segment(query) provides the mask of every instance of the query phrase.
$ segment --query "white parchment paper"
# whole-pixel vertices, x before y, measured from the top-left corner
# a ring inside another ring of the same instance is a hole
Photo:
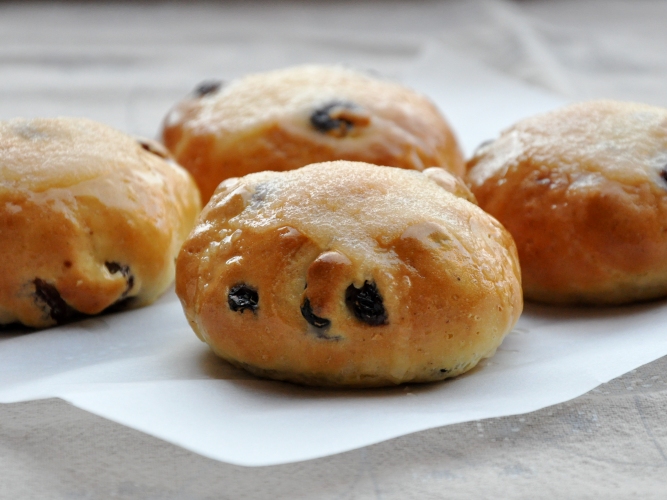
[[[249,466],[270,465],[304,460],[337,453],[428,428],[472,420],[528,412],[571,399],[619,375],[667,354],[667,301],[610,309],[570,309],[529,306],[512,333],[505,339],[496,356],[459,378],[442,383],[363,391],[336,391],[305,388],[285,383],[259,380],[218,360],[190,331],[173,291],[148,308],[89,319],[75,324],[32,333],[0,333],[0,403],[59,396],[79,407],[218,460]],[[467,152],[517,119],[561,105],[562,100],[497,75],[432,45],[403,77],[408,84],[430,95],[453,123]]]

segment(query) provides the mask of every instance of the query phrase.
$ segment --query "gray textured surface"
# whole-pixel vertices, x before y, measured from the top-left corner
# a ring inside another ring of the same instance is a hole
[[[667,494],[667,429],[664,416],[667,411],[667,358],[662,358],[572,401],[529,414],[461,424],[422,432],[335,456],[294,464],[257,468],[237,467],[204,458],[172,445],[82,411],[56,399],[0,406],[0,498],[95,499],[99,498],[164,499],[377,499],[382,500],[460,498],[664,498]]]
[[[362,66],[366,60],[387,73],[398,72],[415,56],[419,42],[432,38],[506,73],[575,99],[606,96],[667,105],[667,52],[667,3],[656,1],[412,1],[258,3],[244,2],[194,5],[153,3],[112,5],[91,2],[74,5],[0,2],[0,118],[56,114],[85,115],[133,132],[152,136],[168,106],[199,80],[220,74],[233,76],[244,71],[243,59],[260,59],[277,66],[306,58],[332,62],[347,60]],[[466,423],[418,433],[343,454],[302,463],[262,468],[243,468],[213,461],[54,400],[0,405],[0,498],[273,499],[610,498],[667,498],[667,358],[662,358],[572,401],[526,415]],[[267,51],[272,40],[290,40],[295,44],[289,53]]]

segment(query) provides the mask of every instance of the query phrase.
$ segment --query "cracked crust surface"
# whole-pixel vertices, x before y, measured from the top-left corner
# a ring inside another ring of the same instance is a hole
[[[548,303],[583,304],[618,304],[667,296],[667,110],[640,104],[609,101],[596,101],[577,104],[525,120],[504,131],[497,140],[480,148],[468,164],[467,179],[482,208],[498,219],[514,236],[520,254],[525,298]]]
[[[470,370],[481,359],[491,355],[516,322],[523,308],[518,260],[512,238],[497,221],[470,202],[443,189],[466,193],[465,187],[455,185],[455,178],[444,171],[425,173],[346,161],[310,165],[290,172],[264,172],[224,181],[204,209],[177,259],[176,289],[193,330],[221,357],[258,375],[315,385],[350,386],[376,386],[441,380]]]
[[[153,301],[169,286],[174,276],[174,258],[192,226],[201,204],[195,184],[188,173],[168,158],[168,153],[158,144],[148,140],[138,140],[101,124],[83,119],[57,118],[28,120],[20,119],[0,122],[0,256],[0,325],[16,322],[36,328],[47,327],[82,316],[96,314],[116,305],[142,306]]]
[[[455,137],[444,118],[427,98],[407,88],[339,67],[301,66],[246,77],[219,87],[206,86],[207,92],[198,91],[175,106],[163,122],[162,140],[179,162],[193,174],[206,202],[222,180],[264,170],[283,171],[295,169],[312,163],[342,159],[419,170],[435,166],[445,168],[458,175],[464,174],[464,161]]]

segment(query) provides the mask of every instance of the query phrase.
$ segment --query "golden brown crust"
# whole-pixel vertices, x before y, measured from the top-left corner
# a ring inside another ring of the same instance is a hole
[[[264,172],[223,182],[207,205],[178,257],[176,289],[192,328],[219,356],[262,376],[315,385],[350,386],[373,386],[440,380],[460,374],[493,352],[518,319],[522,306],[518,261],[512,238],[497,221],[472,204],[447,192],[422,173],[344,161],[311,165],[288,173]],[[240,294],[251,299],[243,309]],[[365,299],[373,306],[362,306]]]
[[[524,292],[527,299],[553,303],[616,304],[667,296],[667,110],[639,104],[598,101],[573,105],[523,121],[503,132],[498,140],[480,149],[468,164],[468,181],[481,206],[503,223],[516,239],[522,267]]]
[[[303,66],[246,77],[221,88],[201,95],[194,95],[177,104],[165,120],[162,135],[163,142],[181,164],[194,175],[204,200],[208,200],[221,180],[266,170],[281,171],[292,170],[314,162],[344,159],[418,170],[433,166],[443,167],[458,175],[464,175],[464,162],[454,135],[442,116],[428,99],[404,87],[375,79],[338,67]]]
[[[175,256],[192,225],[200,207],[199,195],[192,179],[186,172],[164,156],[168,154],[152,141],[138,140],[100,124],[82,119],[57,118],[0,122],[0,277],[0,324],[19,322],[32,327],[46,327],[83,315],[96,314],[121,301],[130,301],[132,306],[144,305],[156,299],[173,280]]]
[[[469,188],[464,182],[462,178],[456,176],[447,171],[437,167],[432,167],[423,171],[424,175],[431,180],[447,191],[474,204],[478,205],[476,198]]]

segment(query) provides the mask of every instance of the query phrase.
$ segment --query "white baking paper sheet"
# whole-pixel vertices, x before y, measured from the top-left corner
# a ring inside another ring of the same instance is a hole
[[[94,318],[66,326],[30,333],[0,332],[0,402],[13,402],[58,396],[79,407],[212,458],[246,466],[272,465],[310,459],[349,450],[420,430],[460,422],[527,412],[572,399],[611,379],[667,354],[667,301],[610,309],[565,309],[529,305],[514,331],[508,335],[495,356],[465,375],[443,383],[358,391],[320,390],[254,378],[214,357],[189,329],[173,290],[155,304],[143,309]],[[453,55],[434,44],[426,47],[420,59],[404,75],[405,82],[429,94],[444,110],[456,129],[467,152],[517,119],[561,105],[562,100],[500,76]]]

